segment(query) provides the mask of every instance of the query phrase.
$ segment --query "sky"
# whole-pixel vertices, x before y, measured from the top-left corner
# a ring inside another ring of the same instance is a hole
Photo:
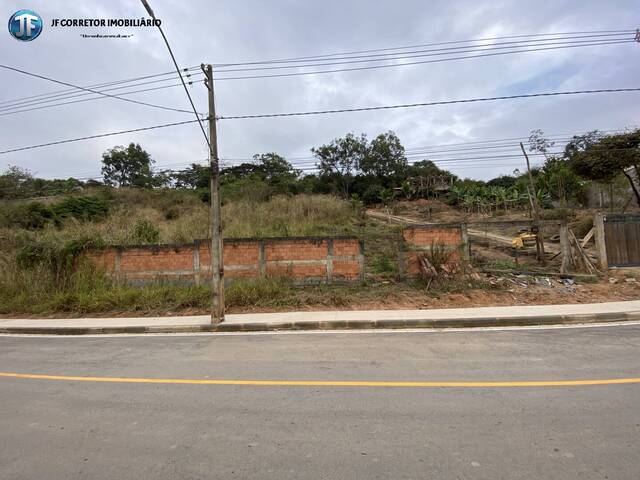
[[[633,29],[639,26],[640,0],[603,1],[516,1],[324,0],[320,2],[286,0],[150,0],[181,67],[309,56],[481,38],[544,33]],[[380,69],[285,77],[215,81],[217,115],[228,116],[360,107],[568,90],[640,87],[640,42],[532,52]],[[275,152],[307,168],[311,149],[351,132],[372,137],[392,129],[407,149],[525,136],[539,128],[548,134],[575,134],[595,129],[616,130],[640,126],[640,92],[525,99],[300,117],[229,120],[218,121],[219,155],[227,165],[264,152]],[[86,86],[172,71],[173,64],[157,28],[134,27],[51,27],[51,19],[96,18],[139,18],[148,16],[137,0],[81,1],[34,0],[22,2],[0,0],[0,17],[25,8],[34,10],[45,20],[42,35],[30,42],[16,41],[6,29],[0,33],[0,63],[77,85]],[[197,124],[192,124],[65,144],[0,155],[0,171],[14,164],[45,178],[99,177],[102,153],[113,146],[139,142],[160,167],[175,168],[194,162],[206,163],[208,148]],[[0,104],[0,150],[193,119],[193,114],[163,110],[107,98],[5,116]],[[461,176],[486,180],[524,166],[522,158],[480,159],[467,153],[413,156],[409,160],[447,159],[440,165]],[[0,68],[0,102],[66,89],[47,81]],[[128,98],[189,111],[189,102],[181,86],[130,95]],[[199,75],[189,89],[199,112],[207,112],[207,91]],[[82,34],[134,34],[128,38],[82,38]],[[215,77],[232,76],[215,71]]]

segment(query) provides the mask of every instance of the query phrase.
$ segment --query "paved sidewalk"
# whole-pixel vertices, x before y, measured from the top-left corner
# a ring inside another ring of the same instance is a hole
[[[225,322],[217,327],[212,327],[208,316],[139,317],[129,318],[21,319],[0,319],[0,333],[77,334],[106,333],[143,333],[221,331],[253,331],[372,328],[435,328],[582,323],[633,320],[640,320],[640,301],[628,301],[590,304],[529,306],[489,307],[449,309],[298,312],[227,315]]]

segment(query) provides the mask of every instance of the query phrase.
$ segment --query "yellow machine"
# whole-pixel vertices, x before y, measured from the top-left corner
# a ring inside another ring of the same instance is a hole
[[[536,245],[537,232],[532,229],[531,230],[520,233],[519,235],[512,240],[512,247],[517,249],[521,249],[529,245]]]

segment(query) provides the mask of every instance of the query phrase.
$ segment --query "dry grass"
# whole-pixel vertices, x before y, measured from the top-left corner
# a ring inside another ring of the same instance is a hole
[[[223,208],[223,220],[225,236],[232,237],[267,236],[290,236],[331,235],[353,233],[357,217],[350,203],[332,196],[322,195],[300,195],[293,197],[279,196],[273,198],[266,202],[257,203],[248,201],[240,201],[227,204]]]

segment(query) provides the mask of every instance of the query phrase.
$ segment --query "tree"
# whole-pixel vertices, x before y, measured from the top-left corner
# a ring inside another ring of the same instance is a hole
[[[548,153],[549,149],[555,145],[555,142],[547,140],[544,136],[544,132],[538,128],[537,130],[532,130],[529,137],[529,151],[536,152],[544,154],[545,158],[548,158]]]
[[[147,152],[138,144],[130,143],[128,147],[118,146],[108,150],[102,155],[102,172],[105,184],[110,186],[125,187],[140,187],[147,188],[153,186],[153,175],[151,169],[152,164],[155,163]]]
[[[634,170],[636,178],[640,181],[640,128],[630,132],[612,135],[604,135],[597,131],[593,131],[581,136],[576,136],[567,144],[564,154],[574,172],[583,177],[593,180],[605,182],[610,182],[618,175],[623,174],[629,182],[638,204],[640,207],[640,191],[630,172]]]
[[[256,171],[270,186],[285,187],[296,181],[299,176],[299,172],[294,169],[292,164],[288,162],[285,158],[275,153],[272,152],[253,156],[253,160],[256,167]]]
[[[554,198],[559,200],[562,207],[566,207],[567,200],[577,200],[581,195],[584,189],[584,182],[571,168],[568,161],[551,155],[545,162],[541,170],[536,182],[538,186],[543,188]]]
[[[516,183],[517,179],[515,176],[507,175],[502,175],[488,181],[487,184],[489,186],[503,187],[507,189],[513,187]]]
[[[329,144],[311,150],[319,161],[317,165],[321,176],[327,180],[334,182],[336,190],[342,194],[345,198],[349,198],[350,188],[353,182],[353,176],[358,172],[361,163],[367,152],[367,143],[366,136],[362,133],[358,138],[352,133],[348,133],[345,137],[332,140]]]
[[[392,131],[390,131],[379,135],[371,141],[369,146],[365,148],[365,153],[360,162],[359,168],[362,173],[366,175],[372,175],[382,179],[390,179],[402,177],[406,173],[407,165],[407,160],[405,154],[405,150],[396,134]]]
[[[28,189],[28,187],[34,180],[32,172],[17,166],[9,166],[7,170],[0,175],[0,198],[16,198],[20,197],[24,190]]]
[[[178,172],[173,173],[172,179],[176,188],[187,188],[191,189],[204,188],[209,188],[210,176],[210,166],[204,166],[193,163],[191,166]]]

